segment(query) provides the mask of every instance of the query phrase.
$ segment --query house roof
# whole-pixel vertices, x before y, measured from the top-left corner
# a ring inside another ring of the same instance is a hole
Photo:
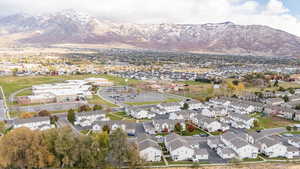
[[[179,103],[175,102],[171,102],[167,103],[161,103],[160,106],[164,107],[177,106],[181,106]]]
[[[235,154],[236,153],[232,150],[234,149],[228,148],[224,148],[220,150],[222,153],[223,154],[227,154],[227,155],[231,154]]]
[[[91,116],[95,115],[106,114],[102,111],[90,111],[86,112],[80,112],[76,113],[76,116]]]
[[[222,139],[229,141],[230,141],[234,139],[238,138],[238,136],[232,132],[228,132],[224,133],[222,136],[221,134]]]
[[[236,148],[241,148],[246,146],[249,145],[247,142],[240,138],[235,138],[230,141]]]
[[[186,147],[189,148],[189,145],[185,142],[183,140],[177,139],[173,141],[169,144],[169,146],[171,149],[173,151],[177,149],[182,147]]]
[[[18,118],[14,120],[14,124],[22,124],[31,123],[45,121],[50,121],[50,119],[47,115],[47,117],[36,117],[21,119],[23,118]]]
[[[150,147],[154,148],[158,150],[161,150],[160,145],[159,147],[158,143],[148,140],[145,140],[145,141],[138,143],[139,152],[140,151],[141,151]]]

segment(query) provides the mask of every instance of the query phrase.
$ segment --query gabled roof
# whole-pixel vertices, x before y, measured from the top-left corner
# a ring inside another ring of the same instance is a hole
[[[23,118],[18,118],[14,120],[14,124],[21,124],[32,123],[36,122],[49,121],[50,123],[50,119],[47,115],[47,117],[36,117],[21,119]]]
[[[76,113],[76,116],[91,116],[105,114],[103,111],[89,111],[87,112],[80,112]]]
[[[236,138],[231,140],[231,144],[235,146],[237,149],[238,147],[238,149],[246,146],[249,145],[247,142],[240,138]]]
[[[263,144],[264,144],[268,147],[270,147],[277,144],[281,144],[282,143],[278,140],[272,139],[268,137],[265,137],[261,139],[261,141],[260,139],[258,143]]]
[[[154,148],[158,150],[161,150],[160,145],[159,147],[158,143],[148,140],[138,143],[139,152],[140,151],[141,151],[150,147]]]

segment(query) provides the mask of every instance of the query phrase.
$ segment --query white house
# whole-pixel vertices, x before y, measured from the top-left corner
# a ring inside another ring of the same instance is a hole
[[[288,143],[298,148],[300,148],[300,138],[298,137],[293,137],[288,139]]]
[[[285,157],[290,159],[295,157],[299,157],[300,153],[300,152],[299,148],[292,146],[287,146],[287,151]]]
[[[111,120],[109,121],[96,121],[92,123],[92,130],[95,131],[102,131],[103,127],[106,126],[108,127],[110,131],[113,131],[119,128],[128,133],[129,134],[135,134],[136,124],[137,123],[133,123],[119,120]]]
[[[189,110],[198,109],[202,108],[202,103],[197,101],[189,100],[191,101],[186,101],[182,103],[183,106],[184,103],[188,104]]]
[[[222,148],[220,147],[215,150],[217,150],[217,154],[223,159],[232,159],[236,157],[236,153],[230,148]]]
[[[162,103],[158,105],[157,104],[158,108],[165,110],[165,112],[169,113],[171,112],[180,111],[182,106],[180,103],[175,102],[172,102],[168,103]]]
[[[148,136],[146,135],[142,135],[138,137],[137,142],[138,147],[139,151],[140,157],[146,161],[151,162],[157,161],[161,161],[162,153],[161,146],[160,148],[159,144]]]
[[[207,118],[203,118],[200,123],[200,127],[207,130],[207,131],[212,132],[217,131],[222,129],[222,125],[219,121],[212,119]]]
[[[186,126],[185,128],[185,121],[183,120],[173,120],[165,119],[167,120],[162,119],[158,119],[160,120],[152,120],[153,125],[156,132],[169,132],[174,130],[176,124],[179,123],[181,126],[183,131],[184,129],[185,131]]]
[[[182,141],[180,140],[176,140],[172,142],[171,142],[169,146],[169,150],[172,160],[177,161],[191,160],[194,154],[194,150],[187,145]]]
[[[231,132],[228,132],[220,136],[222,142],[228,147],[233,149],[233,150],[237,155],[237,157],[241,159],[248,158],[256,158],[258,154],[258,148],[248,143],[237,135]]]
[[[208,160],[209,156],[209,154],[207,150],[208,149],[203,148],[201,149],[194,149],[194,155],[192,157],[192,161],[194,162],[198,162],[202,160]]]
[[[220,140],[220,136],[209,136],[207,139],[207,143],[210,148],[215,149],[219,147],[222,147],[224,145],[222,141]]]
[[[32,117],[34,118],[30,118],[22,119],[18,118],[13,121],[13,128],[27,127],[28,128],[32,130],[44,130],[49,129],[54,127],[50,122],[50,118],[48,117]]]
[[[155,117],[155,113],[153,113],[145,109],[137,107],[129,107],[131,108],[126,108],[126,110],[127,114],[137,119],[142,119],[146,118],[151,119]]]
[[[83,127],[88,126],[90,126],[93,122],[106,117],[105,113],[101,111],[91,111],[87,112],[82,112],[76,113],[76,119],[74,123],[75,125],[79,125]]]
[[[287,152],[287,147],[280,142],[280,141],[266,137],[262,139],[257,143],[259,146],[261,154],[262,153],[269,157],[285,157],[285,156]]]

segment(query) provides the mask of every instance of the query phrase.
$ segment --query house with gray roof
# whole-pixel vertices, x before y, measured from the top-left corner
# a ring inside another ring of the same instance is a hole
[[[255,144],[259,147],[259,151],[267,156],[272,158],[273,157],[285,157],[287,152],[287,147],[284,145],[278,140],[272,139],[269,137],[265,137],[261,139]]]
[[[28,128],[32,130],[44,130],[49,129],[55,127],[50,123],[50,119],[47,115],[47,117],[36,117],[21,119],[23,118],[18,118],[14,120],[13,120],[12,124],[13,128],[27,127]]]
[[[109,131],[114,131],[119,128],[128,133],[129,134],[135,135],[136,123],[128,122],[120,120],[112,120],[108,121],[96,121],[92,123],[92,130],[95,131],[102,131],[103,127],[106,126],[111,130]]]
[[[236,157],[236,154],[233,150],[233,149],[227,147],[223,148],[225,147],[218,147],[216,150],[217,154],[223,159],[232,159]]]
[[[75,122],[73,123],[76,125],[80,125],[82,127],[91,126],[94,121],[98,121],[102,119],[104,121],[108,120],[110,119],[106,118],[106,114],[102,111],[89,111],[87,112],[79,112],[75,114],[76,118]]]
[[[145,135],[142,135],[137,138],[137,145],[139,152],[141,158],[148,162],[150,162],[161,161],[162,153],[163,155],[161,148],[158,143],[149,136]]]

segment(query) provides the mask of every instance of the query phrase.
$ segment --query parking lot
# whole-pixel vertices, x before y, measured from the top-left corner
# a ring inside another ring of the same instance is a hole
[[[168,97],[165,95],[161,93],[149,91],[138,91],[135,89],[130,87],[124,86],[120,86],[116,87],[106,87],[99,91],[99,95],[106,100],[116,104],[134,103],[153,102],[161,102],[165,101]]]
[[[42,110],[53,111],[66,111],[70,109],[76,109],[85,104],[87,104],[87,102],[69,102],[67,103],[58,103],[44,104],[40,105],[26,106],[11,106],[10,108],[10,112],[38,112]]]

